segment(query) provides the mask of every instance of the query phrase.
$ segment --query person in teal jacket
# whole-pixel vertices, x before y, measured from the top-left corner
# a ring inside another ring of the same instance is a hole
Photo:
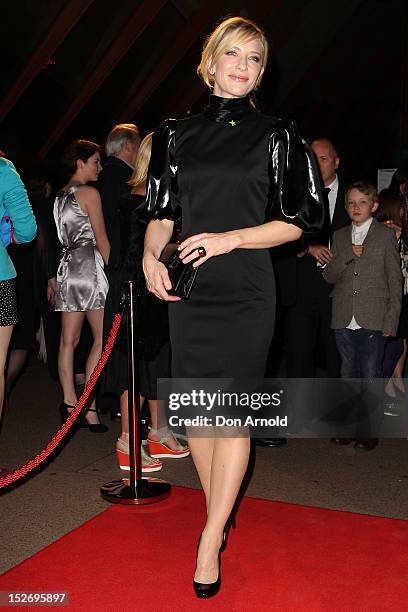
[[[8,348],[14,325],[18,322],[17,315],[16,288],[16,271],[5,246],[11,242],[16,243],[28,243],[34,239],[37,229],[35,218],[23,183],[12,162],[2,157],[0,161],[0,418],[3,404],[5,383],[4,374]]]

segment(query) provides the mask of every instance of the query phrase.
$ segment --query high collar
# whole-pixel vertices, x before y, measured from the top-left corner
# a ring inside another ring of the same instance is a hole
[[[368,230],[369,230],[371,225],[375,218],[371,217],[370,216],[367,220],[360,225],[356,225],[353,221],[352,224],[352,228],[354,232],[365,233],[367,234]]]
[[[225,98],[214,95],[210,96],[208,107],[205,108],[204,113],[207,118],[213,121],[223,123],[227,123],[233,127],[241,122],[245,118],[253,113],[255,110],[251,103],[251,99],[249,95],[238,98]]]

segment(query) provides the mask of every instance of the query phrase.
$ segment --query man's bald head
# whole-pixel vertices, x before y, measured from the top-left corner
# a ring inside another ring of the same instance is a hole
[[[336,147],[332,141],[326,138],[318,138],[312,142],[311,147],[316,157],[320,170],[324,186],[328,186],[335,180],[336,172],[340,162],[338,152]]]

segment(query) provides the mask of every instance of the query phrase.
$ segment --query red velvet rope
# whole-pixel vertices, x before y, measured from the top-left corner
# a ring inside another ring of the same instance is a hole
[[[115,316],[105,347],[97,364],[88,381],[80,398],[68,418],[43,450],[24,465],[2,478],[0,478],[0,489],[14,483],[24,477],[36,468],[50,456],[66,435],[71,428],[86,404],[111,353],[119,330],[122,318],[122,314],[117,313]]]

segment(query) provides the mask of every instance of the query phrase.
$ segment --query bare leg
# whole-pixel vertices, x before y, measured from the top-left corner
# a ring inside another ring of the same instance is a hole
[[[2,413],[4,397],[5,381],[5,367],[8,349],[13,329],[13,326],[1,326],[0,329],[0,421]]]
[[[200,546],[197,557],[197,566],[194,578],[197,582],[208,583],[215,582],[218,576],[218,552],[221,546],[224,527],[232,510],[248,465],[250,446],[250,437],[217,437],[216,434],[214,438],[189,437],[189,444],[193,458],[205,495],[207,506],[207,521],[201,536]]]
[[[121,394],[120,399],[121,424],[121,433],[122,437],[128,436],[129,432],[128,411],[128,391],[126,390]]]
[[[388,381],[385,387],[385,391],[387,396],[389,396],[389,398],[395,399],[396,397],[396,393],[394,387],[394,381],[392,377],[388,380]]]
[[[81,330],[85,317],[85,313],[81,312],[61,312],[61,332],[60,345],[58,359],[58,369],[60,381],[63,391],[63,399],[66,404],[73,406],[77,403],[77,396],[74,382],[73,365],[74,352],[80,338]]]
[[[408,340],[404,339],[404,346],[403,351],[395,367],[392,377],[393,382],[396,387],[403,393],[405,392],[404,380],[403,375],[405,363],[407,355],[407,341]]]
[[[194,580],[203,583],[212,583],[217,579],[219,570],[218,565],[218,554],[222,541],[223,529],[235,503],[248,464],[250,448],[250,436],[246,437],[215,438],[211,464],[210,487],[207,522],[202,534],[197,559],[197,566]]]
[[[87,383],[101,355],[103,336],[103,323],[104,309],[100,309],[96,310],[92,310],[86,311],[86,317],[91,328],[93,339],[93,343],[85,367],[85,384]],[[86,420],[91,424],[96,424],[100,422],[98,415],[94,412],[88,412],[86,415]],[[89,406],[94,409],[96,400],[95,401],[95,393]]]
[[[205,495],[207,510],[209,512],[210,500],[211,473],[215,441],[215,437],[190,437],[188,434],[188,443],[195,466]]]
[[[159,429],[158,408],[158,404],[157,400],[147,400],[148,402],[150,415],[151,423],[151,427],[155,430]]]
[[[124,439],[128,440],[129,431],[128,408],[128,389],[121,394],[120,399],[121,424],[121,435]],[[143,396],[139,396],[140,406],[142,405],[144,399]]]
[[[120,439],[128,445],[129,445],[129,430],[128,407],[128,391],[126,390],[121,394],[120,399],[121,423],[121,432]],[[142,465],[147,466],[152,465],[152,462],[158,462],[150,456],[147,447],[141,447],[142,457]],[[141,406],[144,400],[143,396],[139,396]]]
[[[169,428],[166,412],[165,402],[154,400],[148,400],[151,422],[151,430],[149,431],[148,438],[153,441],[160,441],[161,438],[167,435],[165,443],[169,448],[176,451],[180,449],[180,445]]]

